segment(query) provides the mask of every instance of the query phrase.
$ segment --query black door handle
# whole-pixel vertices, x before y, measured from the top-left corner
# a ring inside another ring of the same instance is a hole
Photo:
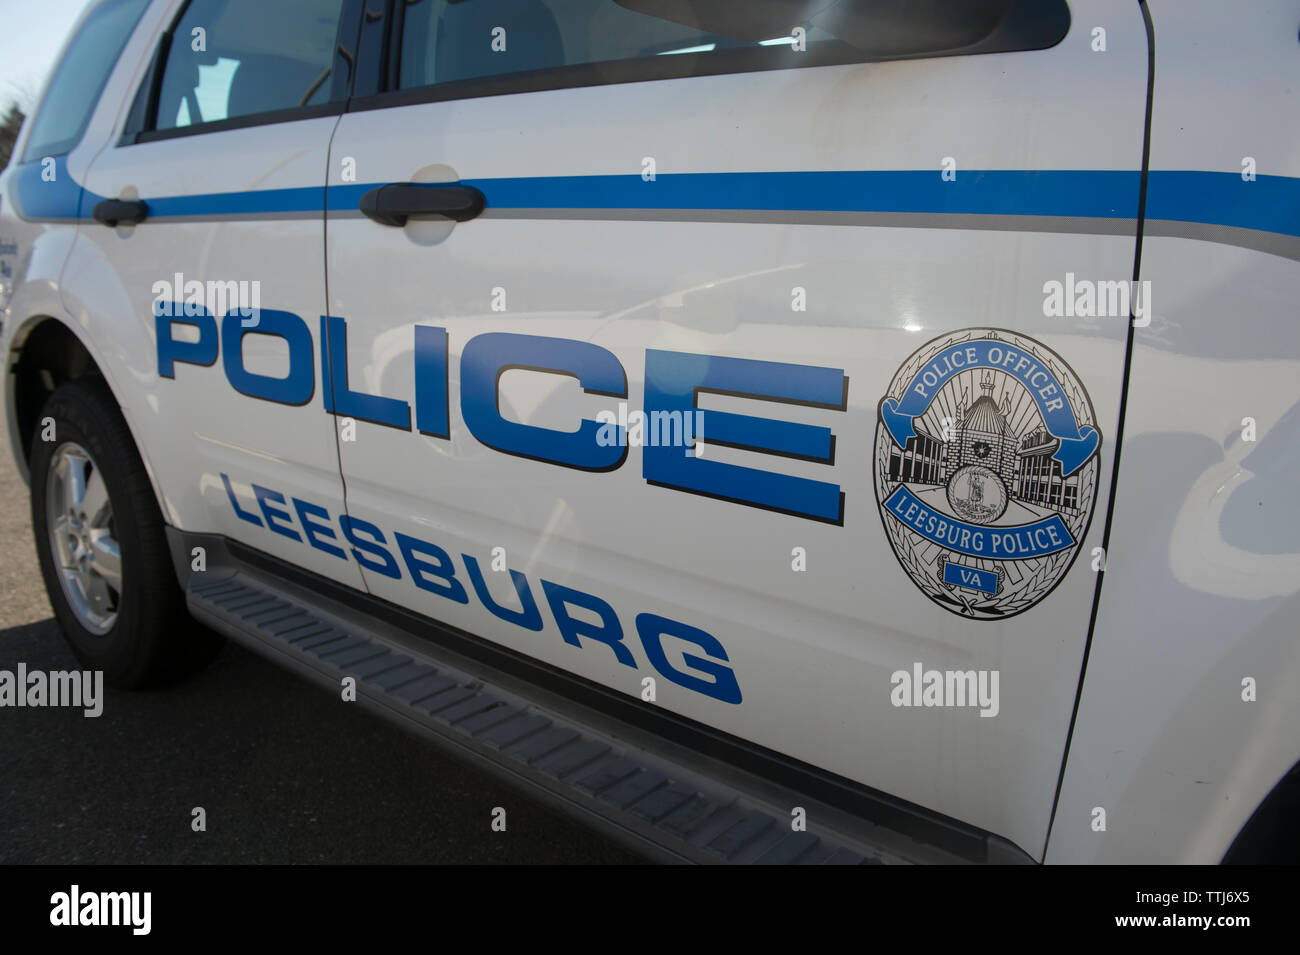
[[[100,222],[110,226],[115,226],[120,222],[138,223],[144,220],[148,214],[148,206],[143,200],[106,199],[96,204],[93,209],[93,217]]]
[[[368,190],[360,199],[359,208],[366,216],[381,224],[400,227],[405,225],[409,216],[439,216],[461,222],[476,218],[485,208],[485,196],[475,187],[458,184],[391,183]]]

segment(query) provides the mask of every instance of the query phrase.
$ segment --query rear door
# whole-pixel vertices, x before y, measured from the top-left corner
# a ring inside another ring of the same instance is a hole
[[[1148,47],[1138,5],[1122,0],[1057,3],[671,3],[664,0],[418,0],[397,4],[388,58],[358,65],[376,91],[358,90],[333,139],[329,169],[327,258],[334,402],[350,519],[370,525],[364,577],[372,593],[711,727],[1042,851],[1088,629],[1111,451],[1120,395],[1141,166]],[[439,202],[463,221],[420,215]]]
[[[86,222],[64,286],[108,337],[102,348],[133,386],[125,390],[128,417],[151,461],[169,522],[190,531],[219,533],[358,587],[357,569],[304,541],[304,526],[326,524],[343,507],[332,421],[324,412],[314,337],[324,308],[323,213],[326,156],[350,78],[336,51],[343,0],[190,0],[170,5],[153,57],[140,64],[123,136],[101,152],[86,177],[86,210],[103,198],[145,202],[149,215],[138,224]],[[117,344],[142,337],[156,347],[134,351]]]

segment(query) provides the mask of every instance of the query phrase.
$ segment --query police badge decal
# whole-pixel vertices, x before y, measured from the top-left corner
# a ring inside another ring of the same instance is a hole
[[[885,532],[901,565],[925,595],[949,611],[969,619],[1003,619],[1030,609],[1052,591],[1074,562],[1091,519],[1099,481],[1101,437],[1089,397],[1073,371],[1057,354],[1031,338],[1002,329],[980,328],[953,332],[923,345],[899,368],[879,406],[874,483]]]

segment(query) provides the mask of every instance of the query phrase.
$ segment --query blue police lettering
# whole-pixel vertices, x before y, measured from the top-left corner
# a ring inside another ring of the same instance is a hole
[[[654,350],[646,350],[645,405],[648,412],[679,411],[689,414],[696,411],[696,395],[701,391],[717,391],[749,397],[782,400],[840,410],[846,405],[843,370],[792,364]],[[659,446],[643,448],[643,476],[647,482],[832,523],[843,522],[843,497],[839,485],[682,454],[681,448]],[[767,418],[704,410],[704,433],[713,441],[754,451],[790,456],[832,465],[835,439],[830,429]]]
[[[707,441],[760,454],[790,457],[834,467],[835,437],[831,429],[774,418],[699,409],[696,396],[708,392],[843,411],[847,409],[847,382],[843,369],[651,349],[645,352],[644,420],[701,420]],[[460,411],[466,427],[481,444],[504,453],[593,473],[621,468],[629,452],[623,424],[616,425],[612,442],[597,440],[604,424],[580,417],[576,430],[554,430],[507,420],[499,411],[500,378],[510,368],[575,377],[585,394],[627,398],[626,369],[611,351],[588,341],[487,331],[466,341],[460,357]],[[262,309],[260,324],[246,329],[234,309],[223,316],[219,334],[216,320],[201,307],[192,315],[154,306],[159,377],[175,378],[177,365],[212,366],[220,356],[228,383],[243,395],[282,404],[304,405],[315,395],[315,348],[309,327],[300,317],[281,310]],[[399,398],[354,390],[349,379],[347,320],[336,315],[320,318],[322,405],[328,414],[442,438],[450,438],[448,334],[442,327],[419,325],[413,327],[414,404]],[[829,523],[843,523],[844,493],[836,483],[698,457],[680,443],[651,441],[642,450],[642,476],[648,484]],[[248,335],[277,336],[288,348],[289,371],[282,379],[247,370],[242,347]],[[196,342],[176,337],[177,323],[198,329]],[[380,560],[385,576],[391,576],[391,564]]]
[[[170,304],[156,301],[154,305],[158,372],[161,378],[175,379],[175,363],[180,362],[201,366],[210,366],[216,362],[218,355],[218,338],[216,322],[206,309],[202,309],[200,314],[183,318],[183,311]],[[198,342],[189,342],[177,339],[173,335],[173,328],[179,324],[198,329]]]
[[[219,476],[236,517],[339,558],[348,559],[344,548],[331,542],[347,542],[352,559],[365,569],[392,579],[403,579],[402,565],[414,586],[459,604],[469,604],[468,589],[457,576],[457,569],[449,552],[431,542],[398,532],[392,534],[400,560],[395,557],[383,530],[369,521],[345,513],[337,516],[338,535],[328,508],[251,482],[238,488],[226,473]],[[739,704],[743,701],[739,683],[721,641],[704,630],[656,614],[644,613],[635,616],[634,627],[647,661],[662,677],[674,684],[725,703]],[[602,644],[624,667],[639,668],[637,656],[612,605],[594,594],[542,579],[541,588],[563,643],[579,649]],[[531,632],[547,629],[527,575],[513,569],[509,573],[521,610],[500,605],[491,594],[477,559],[467,554],[460,555],[481,609]],[[694,647],[704,654],[680,652],[681,667],[671,663],[664,645],[665,639]],[[599,619],[599,624],[574,615],[569,608],[583,609]]]
[[[608,603],[596,597],[543,579],[542,586],[564,641],[575,647],[582,648],[581,636],[609,645],[619,662],[629,667],[636,668],[635,658],[629,649],[622,644],[623,632],[615,611]],[[599,626],[573,617],[568,610],[569,604],[594,612],[602,620]]]
[[[305,405],[313,397],[315,386],[312,339],[310,330],[301,317],[289,312],[262,308],[257,327],[245,328],[237,313],[229,312],[222,319],[221,342],[223,365],[228,381],[238,391],[252,397],[295,406]],[[289,371],[283,379],[250,372],[244,367],[243,342],[247,335],[267,335],[281,338],[288,345]]]
[[[527,630],[538,631],[543,629],[543,621],[525,575],[515,570],[508,571],[522,609],[518,611],[500,605],[491,596],[476,559],[468,555],[461,554],[474,590],[482,605],[500,619],[507,621]]]
[[[576,432],[561,432],[504,420],[498,409],[499,380],[504,371],[517,368],[576,377],[585,393],[626,398],[627,384],[624,368],[613,353],[590,342],[508,333],[483,333],[467,341],[461,356],[461,414],[471,433],[484,445],[506,453],[590,471],[610,471],[620,466],[628,453],[623,441],[613,446],[603,446],[596,440],[600,425],[592,419],[582,419]]]
[[[348,383],[346,321],[340,317],[323,317],[321,319],[321,337],[325,345],[322,350],[322,378],[327,384],[324,395],[324,406],[327,413],[406,430],[410,429],[410,406],[405,402],[390,398],[371,395],[351,390]]]

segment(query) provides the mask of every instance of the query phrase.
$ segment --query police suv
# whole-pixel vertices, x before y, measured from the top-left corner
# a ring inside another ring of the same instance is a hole
[[[1295,856],[1277,821],[1300,804],[1300,385],[1299,6],[1287,0],[473,0],[102,0],[83,14],[0,183],[4,414],[15,459],[28,480],[39,561],[59,623],[81,662],[118,687],[146,687],[193,672],[229,637],[495,772],[656,859],[710,862],[1212,862]]]

